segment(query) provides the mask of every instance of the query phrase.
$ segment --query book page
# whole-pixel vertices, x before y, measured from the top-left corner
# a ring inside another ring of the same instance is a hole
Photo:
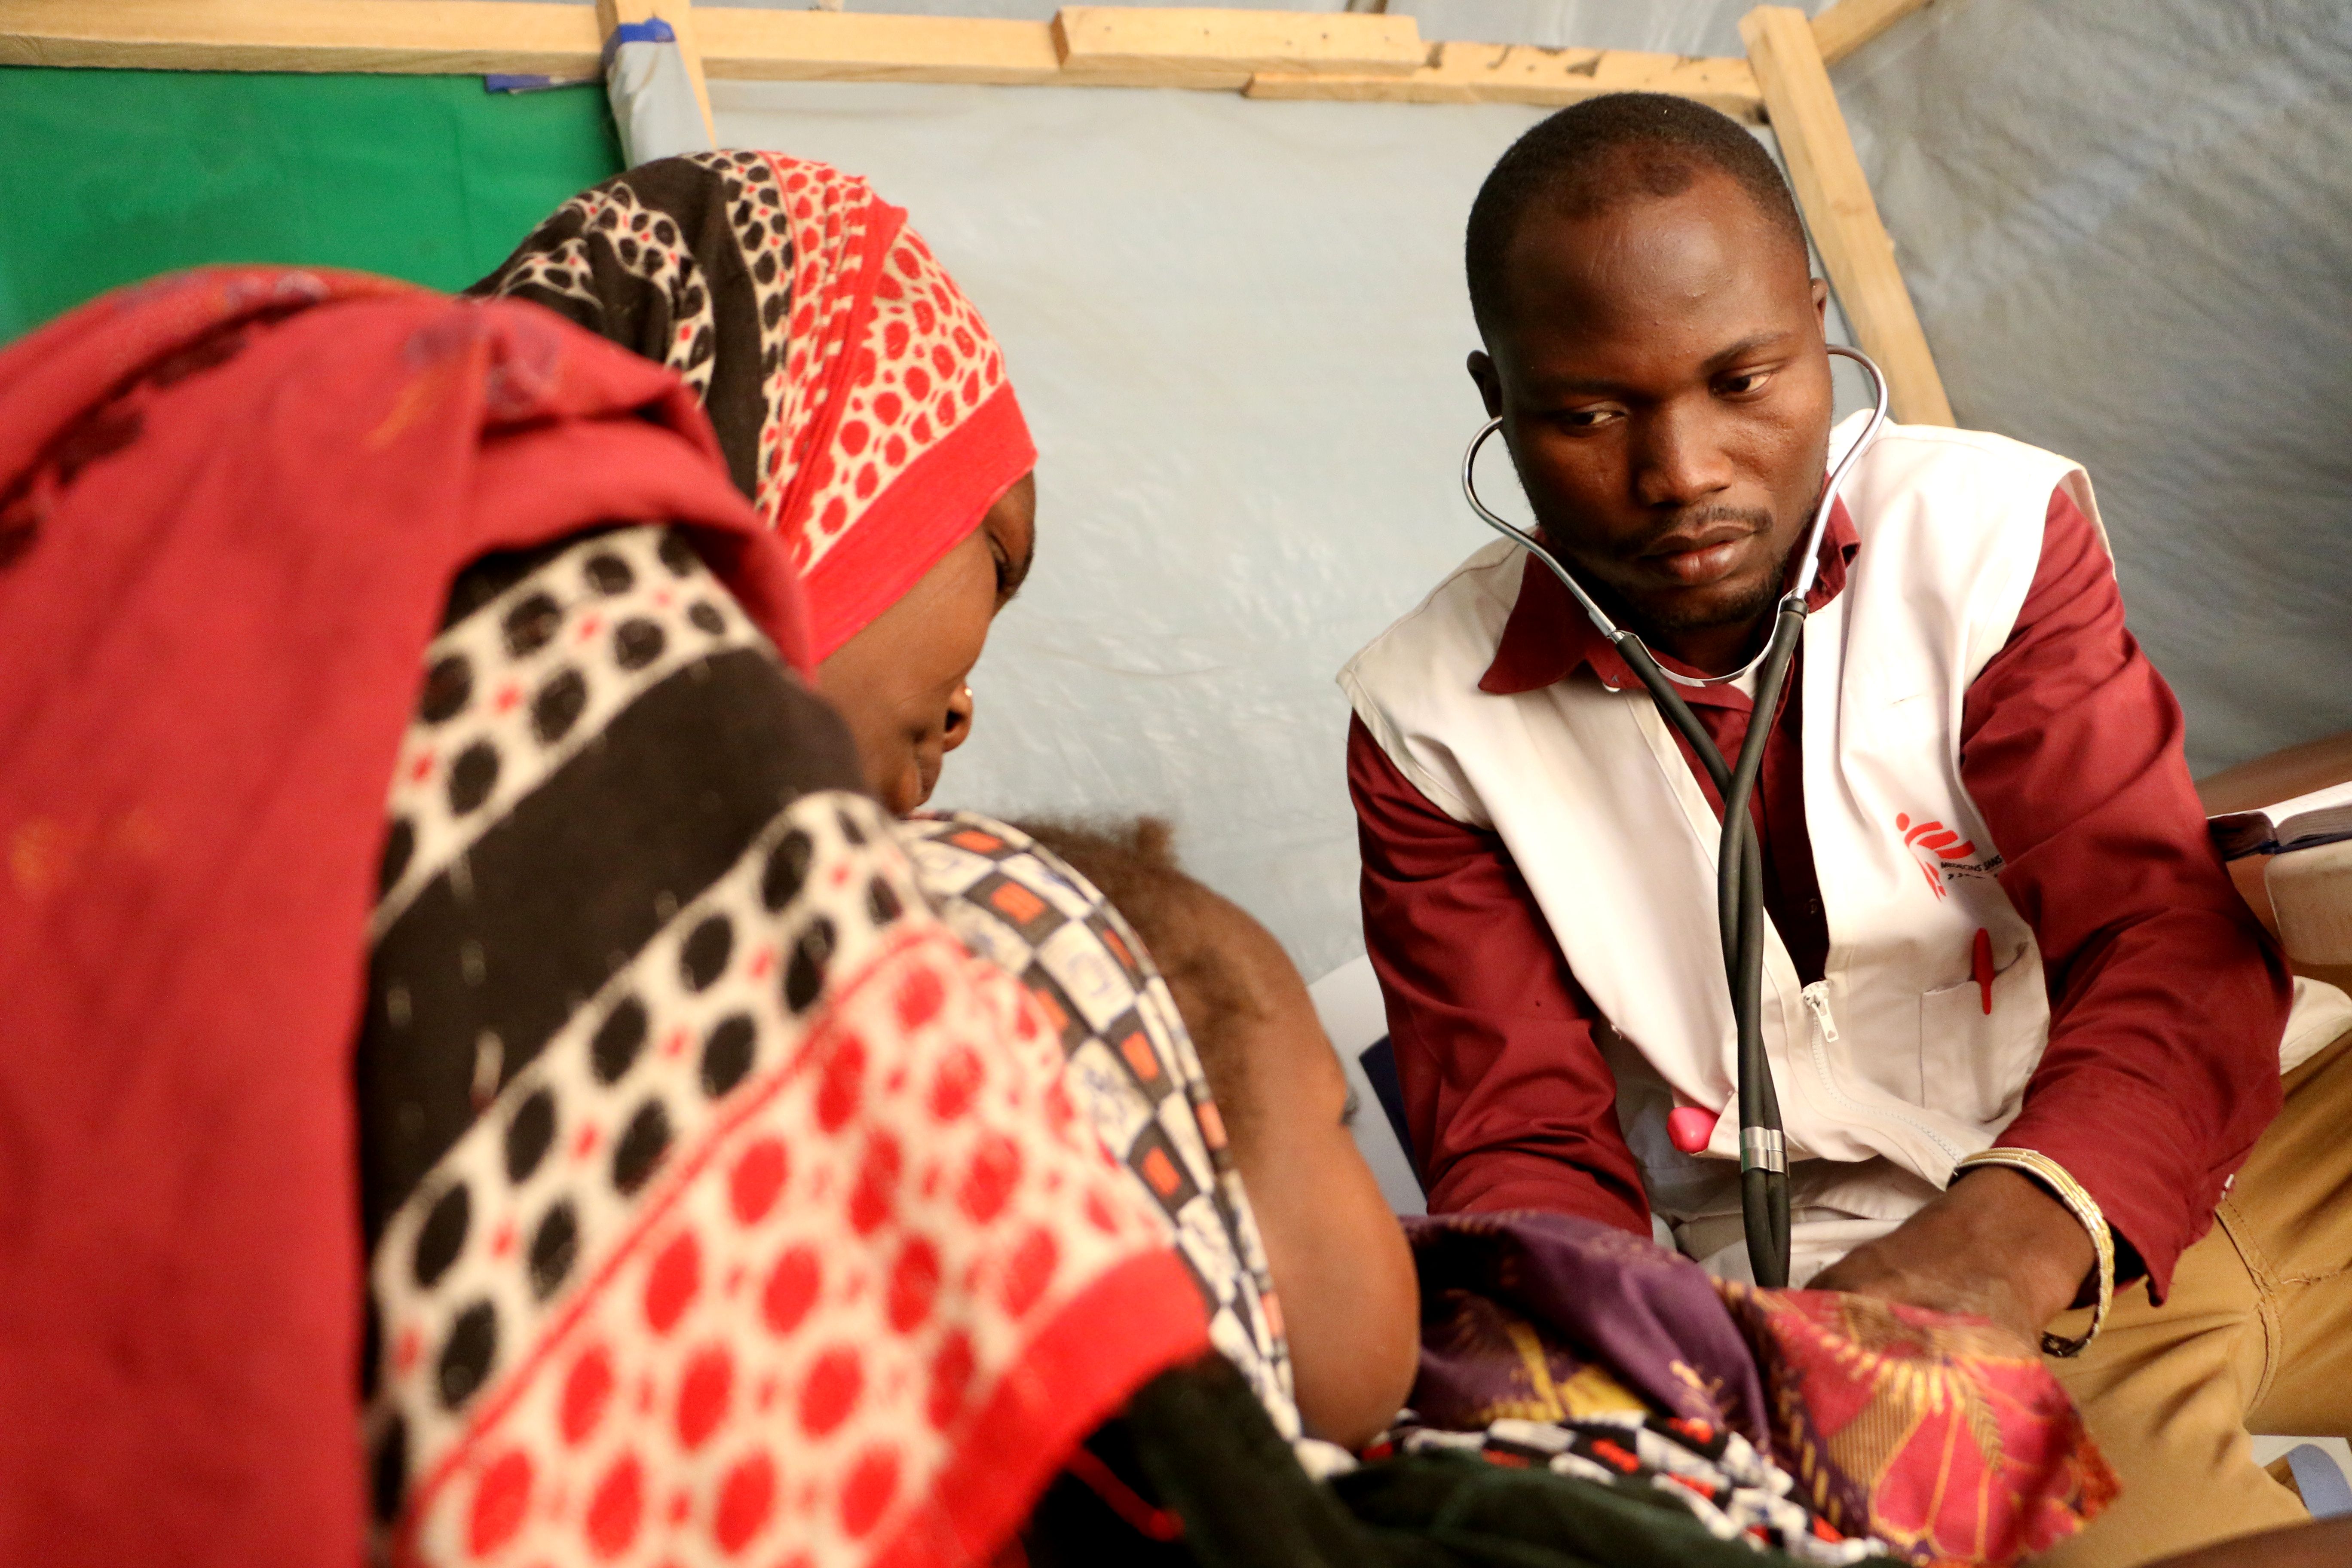
[[[2352,807],[2352,779],[2325,787],[2269,805],[2261,813],[2280,828],[2287,826],[2297,817],[2338,807]]]

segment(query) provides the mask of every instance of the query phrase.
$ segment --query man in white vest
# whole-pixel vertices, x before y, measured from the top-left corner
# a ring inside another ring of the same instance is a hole
[[[2296,1496],[2252,1463],[2247,1432],[2352,1433],[2352,1008],[2341,993],[2291,979],[2211,849],[2182,752],[2180,708],[2129,635],[2088,478],[2067,459],[1990,434],[1889,424],[1852,471],[1824,537],[1802,645],[1769,735],[1755,803],[1770,925],[1760,1010],[1790,1156],[1794,1279],[1972,1314],[2047,1346],[2126,1486],[2123,1502],[2048,1561],[2120,1565],[2303,1517]],[[1501,541],[1475,552],[1346,668],[1368,943],[1384,990],[1414,1152],[1433,1212],[1543,1207],[1653,1230],[1721,1274],[1743,1275],[1734,1027],[1717,932],[1717,794],[1625,663],[1549,573]],[[1548,542],[1611,615],[1685,676],[1736,672],[1760,649],[1834,454],[1861,425],[1833,426],[1822,305],[1793,200],[1759,143],[1727,119],[1680,99],[1618,94],[1567,110],[1531,131],[1498,162],[1474,205],[1465,248],[1483,349],[1468,364]],[[1754,703],[1737,680],[1688,694],[1723,754],[1737,756]],[[2105,1278],[2116,1293],[2104,1332],[2082,1346]]]

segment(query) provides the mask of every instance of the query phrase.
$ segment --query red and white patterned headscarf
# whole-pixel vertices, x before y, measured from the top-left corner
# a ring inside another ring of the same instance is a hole
[[[908,590],[1034,464],[1035,451],[989,330],[899,209],[877,198],[864,179],[771,153],[705,153],[648,163],[574,197],[539,226],[509,260],[472,292],[527,297],[677,371],[704,402],[738,482],[786,542],[810,596],[815,657],[823,659]]]

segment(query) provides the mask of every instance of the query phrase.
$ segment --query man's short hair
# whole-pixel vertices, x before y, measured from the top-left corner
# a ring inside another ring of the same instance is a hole
[[[1801,249],[1806,239],[1797,205],[1777,165],[1757,139],[1732,119],[1691,100],[1665,94],[1630,92],[1600,96],[1560,110],[1528,130],[1502,155],[1483,184],[1471,209],[1465,238],[1465,261],[1472,308],[1483,333],[1497,318],[1506,289],[1505,257],[1528,211],[1539,205],[1570,219],[1594,216],[1626,200],[1677,195],[1702,171],[1716,170],[1736,181]]]

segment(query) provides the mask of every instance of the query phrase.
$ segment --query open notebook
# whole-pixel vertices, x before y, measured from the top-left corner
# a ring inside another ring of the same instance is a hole
[[[2220,815],[2210,818],[2210,829],[2225,859],[2255,854],[2278,853],[2352,837],[2352,780],[2316,790],[2257,810]]]

